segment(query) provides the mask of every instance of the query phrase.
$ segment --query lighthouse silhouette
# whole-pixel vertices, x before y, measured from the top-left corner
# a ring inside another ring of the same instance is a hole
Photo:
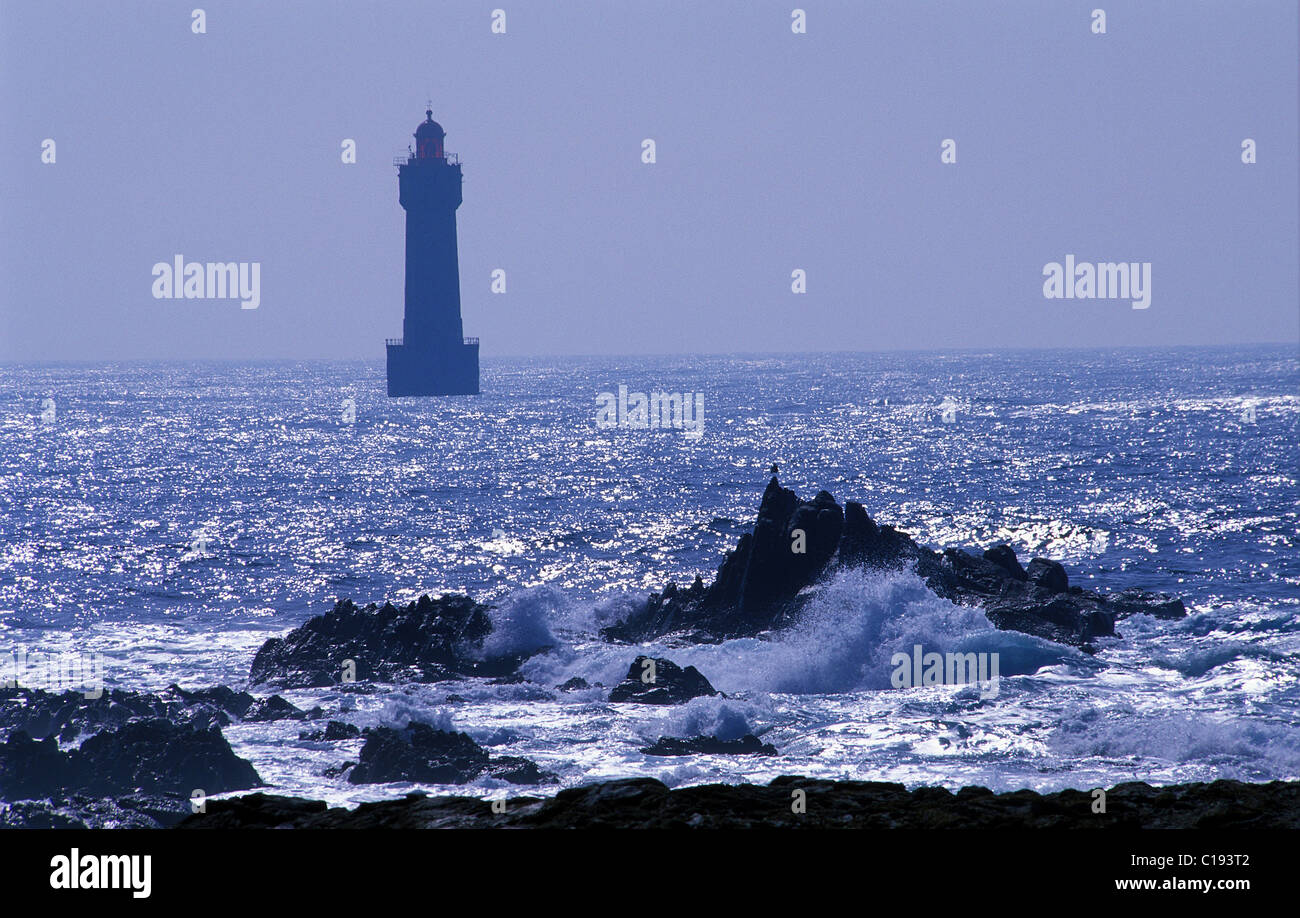
[[[414,134],[416,145],[412,154],[395,162],[398,167],[400,202],[406,213],[405,292],[403,339],[387,339],[387,384],[389,397],[479,394],[479,338],[464,338],[461,318],[456,223],[456,211],[462,201],[462,171],[457,157],[448,157],[444,149],[445,130],[433,120],[431,107]]]

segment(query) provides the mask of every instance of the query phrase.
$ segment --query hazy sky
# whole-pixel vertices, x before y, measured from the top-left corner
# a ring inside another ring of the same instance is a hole
[[[465,334],[481,336],[483,355],[707,352],[1297,341],[1300,317],[1297,163],[1297,5],[1294,0],[1231,2],[805,0],[807,34],[791,32],[793,2],[514,2],[35,2],[0,0],[0,360],[156,357],[383,357],[383,338],[402,334],[404,224],[392,158],[405,150],[430,98],[466,175],[458,225]],[[154,299],[152,267],[180,253],[188,260],[260,262],[261,306],[247,311],[234,300]],[[1085,262],[1151,262],[1151,307],[1135,311],[1127,300],[1044,299],[1043,267],[1070,254]],[[490,293],[492,269],[507,271],[507,294]],[[358,163],[340,162],[343,139],[356,140]],[[791,293],[793,269],[807,271],[807,294]],[[956,140],[957,164],[940,162],[942,141]],[[506,34],[491,32],[493,7],[506,10]],[[1091,10],[1106,10],[1106,35],[1093,34]],[[207,34],[192,33],[192,8],[205,10]],[[1243,138],[1256,141],[1257,163],[1242,164]],[[643,139],[655,139],[657,163],[642,163]],[[55,164],[40,161],[45,138],[57,142]]]

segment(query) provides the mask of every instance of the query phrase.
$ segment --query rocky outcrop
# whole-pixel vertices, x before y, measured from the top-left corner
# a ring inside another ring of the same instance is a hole
[[[512,675],[526,654],[484,659],[481,654],[483,642],[493,628],[485,607],[464,596],[447,595],[435,600],[426,595],[401,609],[392,605],[358,607],[348,599],[340,600],[328,614],[314,617],[285,637],[267,640],[257,652],[250,671],[251,685],[271,684],[289,688],[324,687],[350,681],[409,682],[431,682],[468,676],[502,677]]]
[[[213,794],[262,786],[253,765],[235,755],[218,729],[175,724],[159,717],[131,721],[120,727],[104,730],[85,740],[78,749],[63,752],[53,736],[38,740],[22,730],[14,731],[0,748],[0,799],[12,800],[45,798],[69,794],[106,797],[140,793],[177,795],[188,798],[195,789]]]
[[[187,817],[179,828],[730,828],[1083,829],[1189,828],[1219,830],[1300,829],[1300,781],[1253,784],[1227,780],[1160,787],[1131,782],[1108,789],[1106,814],[1094,813],[1092,792],[1072,790],[1043,794],[1027,790],[997,794],[980,787],[963,788],[954,794],[943,788],[922,787],[910,791],[896,783],[831,781],[785,776],[765,785],[703,785],[672,790],[651,778],[615,781],[562,790],[554,798],[509,798],[503,812],[494,811],[489,801],[475,798],[410,796],[402,799],[361,805],[354,809],[330,808],[323,802],[258,794],[209,802],[206,813]],[[805,812],[796,813],[792,804],[801,790]]]
[[[268,722],[288,719],[293,720],[306,720],[321,716],[322,712],[318,706],[311,711],[303,711],[279,695],[257,698],[246,692],[232,690],[224,686],[190,691],[185,690],[174,684],[168,688],[169,695],[179,698],[186,706],[209,705],[216,707],[242,722]]]
[[[467,734],[436,729],[427,724],[413,721],[404,728],[381,727],[367,731],[359,762],[348,775],[348,782],[355,784],[367,784],[405,782],[447,784],[464,784],[483,776],[491,776],[516,784],[538,784],[555,782],[555,776],[544,772],[529,760],[513,756],[493,758]]]
[[[626,678],[613,688],[608,701],[664,705],[682,704],[693,698],[720,694],[694,666],[680,667],[670,660],[663,658],[651,658],[643,655],[637,657],[630,667]]]
[[[686,739],[660,737],[653,745],[639,749],[644,754],[654,756],[677,756],[703,754],[716,755],[738,755],[742,754],[777,755],[778,751],[773,745],[763,743],[752,734],[747,734],[739,739],[722,740],[714,736],[703,736]]]
[[[262,698],[221,686],[189,692],[173,684],[162,694],[107,689],[95,698],[87,698],[83,692],[71,691],[56,693],[21,687],[0,688],[0,737],[20,730],[38,739],[53,736],[66,742],[107,729],[118,728],[136,719],[160,718],[202,729],[227,726],[235,721],[301,720],[320,715],[318,711],[304,712],[278,695]]]
[[[961,549],[931,550],[892,526],[876,524],[859,503],[847,502],[843,510],[825,490],[805,502],[773,477],[764,493],[753,530],[741,537],[735,550],[726,555],[712,584],[706,587],[699,576],[686,591],[671,583],[625,620],[601,631],[609,640],[644,641],[672,633],[700,643],[754,635],[791,624],[799,616],[807,595],[802,592],[834,567],[912,568],[935,593],[960,604],[980,605],[997,628],[1019,631],[1092,651],[1095,638],[1114,634],[1115,621],[1139,611],[1168,619],[1187,614],[1181,599],[1135,589],[1107,595],[1069,585],[1067,572],[1058,562],[1036,557],[1024,568],[1009,545],[999,545],[978,554]]]

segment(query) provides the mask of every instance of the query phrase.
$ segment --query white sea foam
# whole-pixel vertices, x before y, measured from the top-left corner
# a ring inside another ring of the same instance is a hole
[[[1001,654],[1002,677],[1032,673],[1047,665],[1086,661],[1079,652],[1020,633],[996,631],[980,608],[956,605],[936,595],[912,572],[849,569],[837,571],[814,589],[801,621],[769,641],[739,639],[714,647],[691,648],[673,653],[676,662],[695,664],[723,691],[758,691],[797,694],[814,694],[891,689],[892,657],[897,652],[909,653],[920,643],[927,652],[996,652]]]
[[[686,704],[672,708],[664,717],[645,726],[642,731],[649,741],[665,736],[683,738],[710,736],[723,740],[734,740],[757,731],[760,719],[771,719],[771,706],[734,699],[725,699],[718,696],[705,696],[692,699]]]
[[[565,602],[563,592],[547,584],[513,592],[488,611],[493,627],[483,644],[482,655],[488,659],[535,652],[556,644],[556,638],[551,629],[551,622]]]
[[[1057,726],[1047,744],[1055,753],[1075,757],[1099,757],[1107,759],[1127,759],[1138,765],[1151,761],[1214,766],[1220,775],[1251,779],[1267,776],[1300,774],[1300,748],[1296,744],[1296,729],[1292,726],[1259,721],[1186,714],[1146,714],[1126,704],[1106,710],[1090,707]]]

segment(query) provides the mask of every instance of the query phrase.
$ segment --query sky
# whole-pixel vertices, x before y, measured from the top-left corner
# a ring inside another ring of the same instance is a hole
[[[1298,6],[1293,0],[1237,2],[801,0],[807,31],[793,31],[795,2],[600,0],[449,2],[70,2],[0,0],[0,361],[383,357],[383,340],[402,333],[404,228],[393,158],[404,153],[429,101],[465,171],[458,222],[464,334],[481,337],[482,355],[595,355],[1297,342],[1300,338]],[[229,299],[155,299],[152,267],[179,254],[187,261],[259,263],[261,291],[256,310]],[[1150,263],[1150,306],[1135,310],[1128,299],[1045,298],[1044,266],[1075,261]],[[493,270],[505,270],[506,293],[491,292]],[[356,163],[343,163],[343,140],[356,141]],[[505,33],[493,32],[493,8],[505,10]],[[942,162],[944,140],[955,141],[956,163]],[[1245,138],[1255,141],[1255,163],[1241,161]],[[193,9],[204,10],[206,33],[194,33]],[[806,293],[793,292],[793,271],[805,271]],[[655,141],[655,163],[643,162],[643,140]],[[1096,8],[1105,9],[1105,34],[1094,33]],[[55,162],[42,162],[45,140],[54,140]]]

